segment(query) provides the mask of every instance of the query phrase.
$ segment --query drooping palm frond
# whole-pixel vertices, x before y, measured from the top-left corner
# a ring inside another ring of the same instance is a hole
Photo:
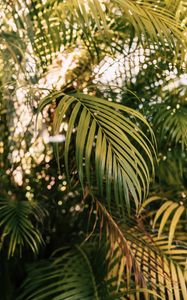
[[[111,280],[107,280],[107,272],[111,267],[106,254],[106,250],[103,251],[102,247],[96,247],[96,245],[92,245],[92,248],[75,246],[71,248],[65,247],[56,251],[55,256],[50,259],[52,260],[36,263],[28,269],[28,276],[23,285],[23,292],[18,296],[17,300],[30,300],[28,299],[37,300],[42,300],[51,299],[55,300],[82,299],[92,300],[95,299],[101,299],[105,300],[120,299],[112,286],[116,279],[114,276]]]
[[[22,291],[16,300],[23,300],[35,299],[39,300],[46,299],[51,299],[55,300],[60,299],[84,299],[99,299],[103,300],[124,299],[139,299],[140,294],[145,294],[147,299],[152,299],[152,295],[154,295],[154,299],[165,299],[164,296],[157,295],[155,288],[152,290],[145,287],[143,288],[129,281],[131,277],[135,277],[133,273],[129,273],[127,278],[123,276],[126,263],[126,258],[123,254],[123,259],[119,260],[117,248],[114,249],[112,257],[107,253],[106,248],[103,249],[103,245],[100,241],[100,245],[90,242],[88,244],[80,247],[78,246],[71,248],[65,247],[56,251],[54,257],[47,261],[42,261],[34,264],[28,268],[28,275],[22,287]],[[166,290],[170,288],[172,278],[167,278],[165,282],[168,282]],[[165,277],[169,269],[166,269],[164,275]],[[153,283],[155,280],[151,280],[150,288]],[[139,251],[135,251],[138,258],[138,257]],[[160,285],[164,284],[164,279],[160,284]],[[134,251],[133,246],[131,251]]]
[[[159,41],[165,46],[166,39],[170,45],[175,44],[174,39],[170,36],[171,32],[176,37],[180,39],[181,34],[180,33],[180,25],[176,22],[174,17],[171,12],[167,9],[163,9],[163,7],[159,7],[158,2],[154,1],[149,2],[147,1],[133,1],[115,0],[123,10],[130,22],[132,22],[136,32],[140,37],[142,33],[146,36],[148,35],[152,40]],[[159,39],[158,37],[159,34]]]
[[[158,293],[163,299],[170,298],[176,300],[185,300],[187,296],[186,270],[186,266],[187,250],[182,244],[178,245],[174,244],[168,245],[168,241],[167,236],[158,237],[155,235],[146,236],[140,232],[139,234],[135,228],[134,234],[131,229],[131,234],[135,237],[129,244],[133,251],[136,258],[140,265],[140,270],[143,270],[143,274],[149,274],[147,278],[148,281],[153,288],[155,287]],[[137,238],[137,242],[133,241]],[[159,299],[156,296],[155,299]]]
[[[142,208],[144,208],[148,205],[152,204],[154,202],[159,200],[163,202],[155,213],[155,215],[153,211],[154,216],[153,223],[153,229],[155,228],[157,223],[158,229],[158,237],[160,237],[165,233],[163,232],[168,232],[168,246],[172,246],[171,245],[175,236],[175,232],[177,229],[177,225],[180,223],[181,219],[185,218],[186,212],[187,212],[187,208],[185,206],[185,198],[180,200],[181,201],[176,201],[160,198],[162,197],[156,196],[155,197],[151,197],[149,198],[143,203]]]
[[[169,246],[167,236],[163,236],[159,237],[155,234],[150,233],[145,230],[143,223],[141,223],[137,226],[134,221],[129,223],[127,222],[119,221],[119,217],[115,219],[97,199],[95,199],[95,208],[97,213],[101,236],[106,229],[106,238],[111,246],[112,254],[116,249],[116,255],[119,264],[117,269],[115,268],[111,271],[114,276],[115,273],[118,278],[118,289],[121,281],[125,277],[125,288],[122,284],[122,290],[131,291],[134,289],[136,292],[132,299],[140,299],[140,288],[144,289],[144,293],[145,299],[153,299],[149,292],[151,289],[154,293],[154,299],[165,299],[168,297],[175,300],[186,299],[187,293],[187,289],[185,279],[185,272],[187,254],[187,250],[184,244],[180,243],[172,243]]]
[[[183,151],[187,146],[187,109],[185,105],[184,104],[176,103],[170,104],[172,103],[164,103],[160,105],[160,109],[157,108],[157,112],[154,116],[153,122],[155,127],[155,130],[158,130],[158,133],[162,141],[165,139],[166,140],[170,142],[170,143],[181,144]]]
[[[185,185],[185,174],[186,156],[185,152],[181,149],[181,144],[179,144],[179,145],[173,148],[170,147],[162,150],[160,146],[160,152],[158,157],[159,163],[157,168],[155,172],[157,177],[158,177],[160,183],[166,186],[175,187],[179,187],[180,190],[182,188],[180,187]],[[178,174],[177,178],[176,174]]]
[[[81,184],[84,186],[85,182],[91,187],[92,183],[93,169],[96,173],[97,185],[101,194],[106,194],[109,206],[111,201],[111,193],[114,189],[114,197],[118,207],[124,207],[124,200],[125,198],[127,210],[130,210],[130,203],[129,192],[135,203],[137,209],[139,204],[148,192],[150,177],[148,166],[149,162],[154,170],[152,153],[154,148],[149,140],[135,122],[142,122],[150,132],[152,136],[151,130],[147,122],[141,114],[125,106],[92,96],[77,93],[69,95],[65,95],[62,93],[56,93],[48,96],[39,103],[39,110],[42,110],[45,106],[58,98],[60,101],[54,114],[53,129],[54,135],[58,135],[63,124],[64,115],[70,114],[65,141],[64,158],[67,175],[70,177],[70,173],[69,169],[70,159],[69,155],[72,136],[75,138],[75,150],[76,164]],[[90,159],[94,156],[95,162],[93,166]],[[59,159],[58,147],[56,147],[57,159]],[[130,119],[134,118],[134,122]],[[141,149],[141,154],[139,148]]]
[[[85,25],[90,26],[89,19],[89,13],[95,21],[99,29],[102,28],[107,33],[109,28],[108,24],[107,13],[107,7],[108,5],[109,15],[111,10],[115,8],[119,10],[124,17],[124,19],[129,21],[134,27],[136,33],[141,40],[141,36],[142,32],[145,36],[148,36],[157,41],[159,40],[165,45],[166,39],[167,42],[172,44],[174,41],[173,37],[171,37],[171,33],[176,37],[180,39],[181,35],[180,30],[180,25],[176,21],[173,14],[168,9],[163,9],[163,7],[159,7],[158,1],[151,1],[151,3],[147,1],[142,1],[140,2],[135,0],[133,1],[115,0],[111,2],[111,6],[104,1],[90,1],[80,0],[76,1],[67,1],[66,4],[73,16],[77,14],[79,23],[81,21],[84,27]],[[86,4],[87,9],[84,8]]]
[[[33,216],[36,221],[41,222],[43,217],[43,212],[36,204],[25,201],[18,201],[14,199],[8,200],[0,200],[0,218],[1,240],[1,247],[7,243],[8,245],[8,257],[13,256],[15,252],[19,251],[21,256],[23,248],[27,247],[31,249],[34,254],[38,254],[39,246],[44,243],[40,231],[36,228],[35,228],[31,221],[31,216]]]
[[[124,26],[129,23],[134,28],[134,32],[142,42],[150,39],[154,42],[160,42],[164,48],[168,43],[172,49],[176,49],[176,39],[181,46],[182,40],[182,26],[180,29],[180,23],[175,20],[175,13],[178,6],[162,5],[156,1],[136,1],[114,0],[110,2],[94,0],[48,1],[44,4],[41,0],[23,1],[18,0],[13,4],[7,3],[8,11],[12,16],[18,31],[23,30],[28,33],[28,37],[37,57],[44,69],[52,62],[56,52],[60,51],[62,45],[64,48],[73,47],[81,44],[91,52],[93,52],[95,56],[101,54],[98,44],[98,39],[102,44],[105,40],[105,48],[107,44],[112,48],[111,38],[113,33],[118,33],[118,21],[113,25],[113,20],[118,19],[119,13]],[[123,35],[126,40],[126,34],[124,32],[115,38],[121,38]]]

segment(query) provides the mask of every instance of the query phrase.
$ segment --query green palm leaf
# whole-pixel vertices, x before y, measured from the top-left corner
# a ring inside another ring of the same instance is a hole
[[[130,238],[129,244],[135,256],[137,261],[140,265],[140,269],[151,286],[157,290],[162,299],[170,298],[174,300],[179,300],[186,299],[187,295],[187,287],[185,277],[185,265],[187,254],[187,250],[181,245],[172,244],[168,245],[168,240],[167,236],[157,237],[157,235],[153,235],[147,236],[133,229],[130,233],[134,236]],[[155,295],[153,299],[159,299]],[[151,299],[148,296],[147,299]]]
[[[141,34],[144,33],[144,37],[148,35],[152,39],[156,41],[160,41],[164,46],[166,41],[171,44],[169,45],[175,44],[174,39],[170,36],[171,31],[175,37],[180,38],[181,34],[179,29],[180,27],[175,20],[173,15],[168,10],[162,8],[157,5],[156,1],[151,1],[151,3],[144,1],[139,2],[137,1],[133,1],[115,0],[116,3],[122,8],[125,15],[133,25],[137,34],[141,38]],[[159,34],[159,39],[158,37]]]
[[[141,114],[127,107],[98,98],[91,96],[78,93],[70,95],[66,95],[60,94],[51,95],[42,100],[39,106],[40,111],[46,105],[56,98],[61,98],[54,115],[53,127],[54,135],[58,135],[63,121],[64,115],[70,114],[66,136],[64,151],[64,157],[65,165],[68,177],[70,178],[69,164],[70,162],[70,144],[73,136],[75,139],[75,159],[80,181],[83,187],[86,183],[91,187],[92,183],[93,169],[95,170],[98,189],[101,195],[106,195],[108,203],[110,206],[112,190],[118,207],[124,207],[124,200],[125,198],[127,210],[130,210],[130,201],[129,194],[132,195],[137,209],[142,199],[147,195],[150,179],[148,166],[149,162],[154,170],[153,164],[152,151],[153,147],[149,140],[136,124],[136,120],[142,123],[152,132],[147,122]],[[59,160],[58,146],[56,150],[57,159]],[[133,116],[134,122],[131,119]]]
[[[130,23],[134,28],[135,33],[142,42],[150,39],[154,42],[160,42],[165,48],[167,43],[172,49],[176,49],[176,39],[181,47],[182,41],[182,29],[176,19],[175,14],[177,7],[168,5],[159,5],[158,1],[138,1],[114,0],[107,3],[105,1],[91,0],[46,1],[45,4],[39,0],[31,1],[28,5],[28,1],[23,1],[17,0],[12,6],[7,4],[6,9],[13,17],[18,31],[24,28],[24,32],[27,32],[28,36],[36,55],[39,59],[39,63],[44,69],[52,63],[54,56],[60,51],[62,44],[67,50],[70,46],[72,49],[77,46],[77,36],[79,36],[78,43],[81,41],[91,54],[99,55],[100,50],[97,43],[98,39],[104,39],[106,45],[112,48],[111,40],[112,34],[118,31],[118,24],[115,25],[115,31],[111,21],[118,18],[118,13],[116,16],[115,11],[119,11],[121,15],[121,19],[124,24]],[[19,13],[24,5],[27,14]],[[124,39],[127,36],[123,33]]]
[[[167,138],[167,139],[170,143],[181,144],[183,151],[187,146],[187,110],[186,106],[178,103],[163,103],[165,104],[161,104],[159,109],[159,111],[157,106],[157,111],[155,115],[154,116],[153,123],[154,121],[155,130],[158,130],[162,140]]]
[[[168,246],[170,246],[175,236],[175,233],[180,222],[184,217],[187,211],[185,204],[182,200],[178,202],[176,201],[166,199],[158,196],[154,196],[149,198],[143,203],[142,208],[145,208],[146,206],[151,204],[156,201],[161,201],[161,204],[157,211],[152,211],[153,216],[154,214],[153,225],[153,229],[157,228],[158,230],[158,237],[162,237],[163,233],[168,232]]]
[[[135,296],[132,295],[132,299],[140,299],[140,291],[144,293],[145,299],[152,299],[152,296],[148,290],[152,290],[154,293],[154,299],[165,299],[168,297],[174,300],[182,299],[186,300],[187,292],[185,278],[185,266],[187,255],[187,250],[182,243],[175,244],[175,243],[168,244],[168,240],[167,236],[158,237],[157,234],[151,234],[145,230],[143,222],[139,221],[138,227],[134,221],[129,219],[124,222],[118,218],[115,210],[112,216],[101,203],[95,198],[95,202],[98,219],[98,226],[100,226],[100,235],[103,235],[104,231],[106,231],[106,237],[111,246],[112,253],[114,253],[114,249],[117,249],[115,254],[119,265],[117,269],[111,270],[112,276],[116,275],[118,278],[118,288],[122,282],[122,291],[136,291]],[[179,294],[181,298],[177,298]],[[125,284],[123,281],[125,277]],[[143,287],[144,291],[141,290]]]
[[[80,299],[91,300],[95,299],[100,300],[121,299],[116,295],[114,293],[112,283],[115,282],[115,277],[108,282],[105,277],[109,266],[105,251],[102,250],[101,247],[97,248],[91,245],[91,249],[87,247],[62,248],[55,252],[55,256],[49,261],[39,262],[28,269],[28,276],[23,285],[23,290],[24,290],[18,298],[20,300],[22,299],[27,300],[31,299],[34,300],[44,300],[48,299],[59,300],[68,300],[72,299],[76,300]],[[98,267],[98,262],[100,263]]]
[[[2,231],[1,236],[1,240],[2,246],[8,239],[8,257],[13,256],[16,251],[19,250],[21,256],[23,247],[27,247],[31,249],[34,254],[38,253],[39,245],[43,244],[43,240],[41,234],[38,229],[34,227],[30,219],[31,214],[34,218],[41,221],[41,217],[43,217],[43,213],[42,213],[40,208],[35,204],[31,204],[30,202],[13,200],[4,201],[0,200],[0,227]]]
[[[141,40],[142,32],[146,38],[146,36],[150,37],[154,40],[159,41],[165,46],[166,41],[171,44],[169,45],[175,44],[174,37],[181,39],[181,32],[180,26],[175,19],[174,14],[167,9],[160,7],[157,1],[151,1],[151,4],[147,1],[142,1],[140,2],[135,0],[131,1],[117,0],[113,0],[109,6],[109,14],[111,9],[115,7],[119,9],[124,17],[124,20],[128,20],[134,27],[137,34]],[[96,24],[99,29],[103,29],[105,33],[108,33],[109,29],[106,10],[106,5],[105,1],[96,1],[74,0],[72,1],[67,1],[66,4],[70,12],[73,16],[77,16],[77,21],[85,27],[85,23],[89,28],[90,24],[90,18],[94,19]],[[171,32],[173,33],[173,37],[171,36]],[[87,9],[84,9],[86,5]]]

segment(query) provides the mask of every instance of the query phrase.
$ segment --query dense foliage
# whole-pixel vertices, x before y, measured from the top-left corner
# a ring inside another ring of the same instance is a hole
[[[187,115],[187,74],[186,70],[187,54],[187,6],[185,0],[102,0],[18,0],[12,1],[0,0],[0,147],[0,300],[41,300],[146,299],[187,300]]]

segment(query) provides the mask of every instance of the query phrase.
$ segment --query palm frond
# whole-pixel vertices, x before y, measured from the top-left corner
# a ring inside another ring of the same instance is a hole
[[[158,130],[160,136],[162,141],[165,139],[166,140],[170,142],[170,143],[181,144],[183,150],[187,147],[187,110],[186,106],[179,103],[169,104],[171,103],[163,103],[165,104],[161,104],[159,111],[158,108],[153,120],[155,128],[155,130]]]
[[[186,209],[185,204],[181,199],[179,202],[171,200],[160,198],[161,197],[157,196],[149,198],[143,203],[142,208],[144,208],[148,205],[152,204],[154,201],[158,201],[159,200],[163,202],[155,213],[155,215],[153,221],[153,229],[155,228],[157,223],[158,223],[158,237],[162,236],[164,232],[168,231],[168,243],[169,247],[171,245],[174,238],[176,229],[178,224],[182,218],[183,218],[187,211],[187,207]]]
[[[135,244],[133,238],[130,246],[135,254],[135,256],[140,265],[140,270],[143,270],[143,274],[150,274],[147,278],[152,287],[156,287],[157,292],[163,299],[170,298],[175,300],[179,300],[186,299],[187,295],[187,286],[185,278],[185,265],[187,254],[187,249],[182,246],[184,245],[178,245],[174,244],[168,245],[168,240],[167,236],[158,237],[157,235],[153,235],[147,236],[142,234],[142,232],[138,233],[136,229],[132,229],[131,233],[134,237],[134,239],[136,235],[137,242]]]
[[[123,12],[129,20],[133,25],[137,34],[141,38],[142,32],[146,38],[147,34],[153,41],[160,41],[164,46],[167,40],[170,45],[175,44],[173,37],[171,37],[171,32],[178,39],[181,35],[180,30],[180,26],[175,20],[174,15],[167,9],[160,8],[157,2],[152,0],[150,4],[148,1],[143,1],[139,2],[137,1],[133,1],[115,0],[123,10]]]
[[[41,0],[23,1],[18,0],[12,5],[8,5],[8,11],[12,16],[17,27],[18,32],[23,29],[27,34],[35,53],[44,69],[50,64],[58,51],[60,51],[62,44],[64,48],[73,47],[82,42],[84,46],[88,49],[90,53],[99,54],[100,50],[97,43],[99,37],[100,41],[103,39],[106,45],[110,45],[109,48],[112,48],[111,39],[113,31],[118,31],[118,26],[117,21],[114,28],[112,20],[118,18],[120,13],[124,26],[128,23],[134,27],[134,32],[142,42],[150,39],[154,42],[160,42],[164,48],[167,45],[176,50],[176,44],[182,44],[182,28],[175,18],[175,14],[177,7],[168,5],[162,6],[155,0],[150,2],[146,1],[137,1],[115,0],[110,3],[104,1],[90,0],[46,1],[45,5]]]
[[[66,247],[55,251],[55,257],[53,256],[50,260],[37,263],[32,266],[28,269],[28,276],[25,281],[23,287],[23,291],[17,299],[31,300],[54,299],[52,300],[84,299],[90,300],[97,299],[109,300],[116,299],[120,299],[117,294],[114,293],[112,284],[116,279],[114,278],[108,282],[106,276],[108,268],[108,261],[105,252],[101,247],[97,248],[92,245],[91,249],[87,247],[81,247],[77,246],[72,248]]]
[[[181,186],[185,185],[185,171],[186,159],[186,155],[182,148],[181,149],[181,144],[179,144],[172,148],[170,146],[169,149],[167,143],[165,149],[162,150],[160,146],[160,152],[158,158],[159,162],[157,167],[155,171],[156,175],[159,179],[159,182],[164,185],[165,184],[168,186],[173,187],[179,187],[179,190]],[[178,174],[177,178],[176,174]]]
[[[95,170],[97,185],[101,194],[106,194],[109,206],[111,201],[111,193],[114,189],[115,200],[119,207],[124,207],[124,200],[125,198],[127,210],[130,210],[130,203],[129,192],[135,203],[137,209],[139,204],[148,192],[150,177],[148,166],[149,162],[154,170],[153,161],[153,146],[149,140],[136,123],[136,120],[143,123],[152,135],[152,132],[147,122],[141,114],[125,106],[92,96],[77,93],[70,95],[63,95],[63,93],[56,93],[48,96],[40,102],[39,109],[42,110],[44,106],[53,101],[58,97],[60,101],[56,109],[54,116],[53,127],[54,135],[58,135],[63,124],[64,115],[70,114],[66,135],[64,153],[64,158],[67,175],[70,177],[70,173],[69,169],[70,159],[69,155],[70,151],[70,144],[73,136],[75,140],[75,152],[76,164],[80,181],[83,187],[85,183],[91,187],[92,183],[93,169]],[[56,150],[58,161],[59,159],[58,146]],[[91,156],[95,161],[94,165],[91,164]]]
[[[109,12],[115,7],[119,9],[124,16],[124,20],[128,20],[134,27],[136,33],[140,39],[143,33],[145,37],[147,36],[154,40],[159,41],[165,46],[166,40],[170,45],[175,44],[174,37],[181,39],[181,31],[179,23],[175,19],[174,14],[167,9],[160,7],[157,1],[151,1],[151,4],[147,1],[143,1],[139,2],[134,0],[135,1],[114,0],[111,6],[108,7]],[[106,5],[109,5],[103,1],[91,1],[79,0],[77,1],[67,1],[66,4],[72,14],[78,16],[78,22],[85,26],[85,23],[88,27],[90,25],[89,18],[91,15],[99,29],[103,29],[105,33],[109,31],[106,9]],[[86,5],[87,9],[84,9]],[[171,35],[172,32],[173,38]]]
[[[141,223],[137,226],[134,221],[129,223],[115,219],[97,199],[95,199],[96,207],[101,234],[102,236],[105,229],[106,231],[106,240],[110,243],[112,252],[117,249],[116,254],[119,264],[118,268],[111,271],[114,276],[114,272],[118,278],[118,285],[125,277],[125,288],[122,283],[122,291],[128,291],[135,289],[136,291],[133,299],[139,299],[140,295],[139,289],[143,288],[145,299],[153,299],[149,292],[151,289],[154,293],[154,299],[166,299],[167,297],[178,300],[179,299],[186,299],[187,293],[185,278],[185,265],[187,254],[187,250],[182,243],[175,244],[175,243],[168,244],[167,236],[158,237],[157,234],[151,234],[145,230],[144,226]],[[177,298],[179,294],[181,298]]]
[[[15,252],[19,251],[22,256],[22,248],[26,247],[30,248],[34,254],[38,254],[39,246],[44,243],[40,231],[34,227],[30,219],[31,215],[36,219],[42,221],[43,214],[40,208],[35,204],[26,201],[8,200],[0,200],[0,212],[1,244],[1,248],[7,241],[8,245],[8,257],[13,256]]]

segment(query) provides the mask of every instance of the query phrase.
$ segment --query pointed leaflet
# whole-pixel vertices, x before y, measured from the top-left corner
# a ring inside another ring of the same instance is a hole
[[[159,209],[156,214],[155,219],[154,217],[153,228],[154,228],[156,223],[158,219],[161,215],[173,202],[171,201],[166,201]],[[158,200],[154,198],[153,200]]]
[[[65,146],[64,155],[65,165],[68,181],[70,181],[69,166],[69,161],[68,156],[69,152],[69,148],[71,140],[72,133],[74,128],[75,121],[77,117],[81,104],[78,101],[75,106],[71,114],[68,125],[68,129],[66,135]]]
[[[76,140],[76,159],[79,176],[80,181],[83,187],[83,159],[84,151],[86,140],[88,130],[90,121],[90,113],[85,109],[87,108],[83,108],[82,112],[80,116],[78,125],[77,129]]]
[[[168,244],[171,245],[174,235],[177,224],[181,216],[185,210],[185,207],[183,206],[179,206],[176,211],[171,221],[170,226],[168,241]]]
[[[93,121],[90,128],[88,136],[87,141],[85,152],[85,161],[86,177],[89,185],[91,185],[91,179],[90,181],[91,176],[90,171],[90,164],[91,154],[93,146],[94,140],[95,140],[96,124],[95,120],[93,120]]]
[[[173,211],[178,205],[177,203],[172,203],[167,209],[163,215],[162,218],[161,222],[159,227],[158,236],[160,236],[166,223],[167,222],[170,215]]]
[[[55,110],[53,122],[53,133],[54,135],[58,135],[60,130],[61,125],[65,114],[70,105],[74,102],[74,98],[73,98],[69,96],[64,96],[62,101],[59,104],[56,110]],[[58,145],[56,142],[54,145],[54,153],[55,153],[58,164],[59,169],[60,171],[59,158],[59,152]]]

